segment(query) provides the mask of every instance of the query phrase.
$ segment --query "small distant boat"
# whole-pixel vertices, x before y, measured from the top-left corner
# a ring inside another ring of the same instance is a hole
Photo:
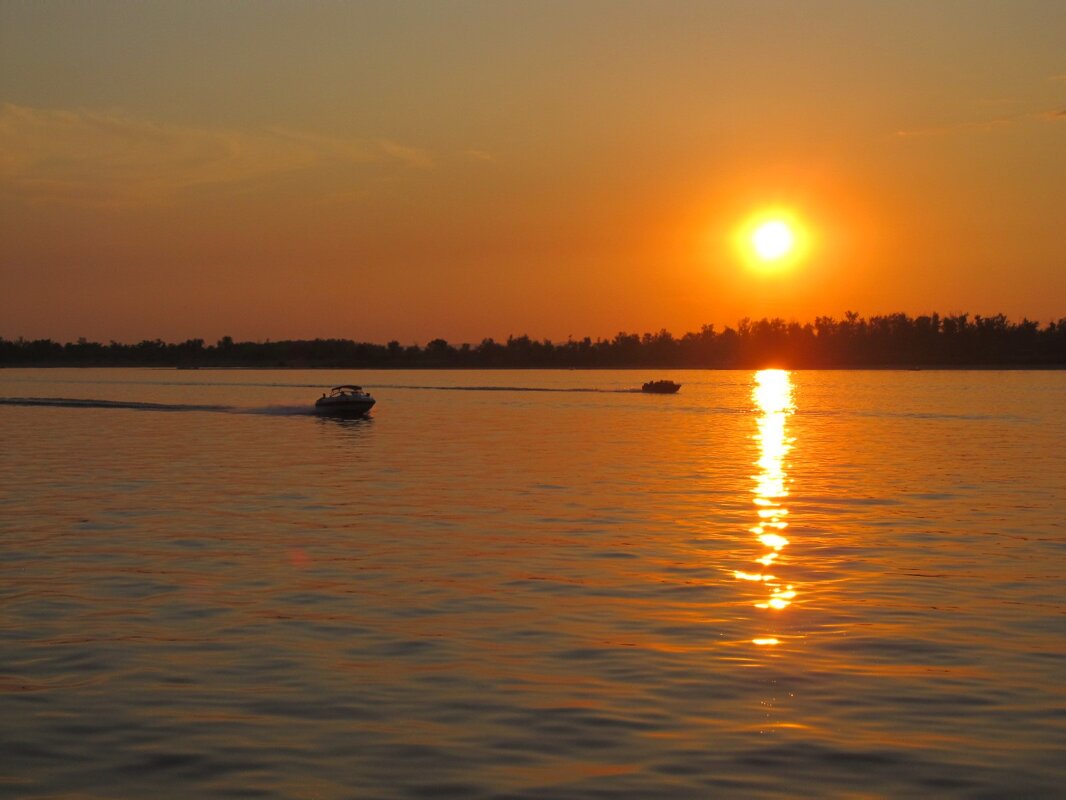
[[[669,394],[677,393],[682,385],[669,380],[659,380],[644,383],[642,386],[642,392],[646,393]]]
[[[315,402],[316,413],[334,416],[357,417],[366,415],[377,401],[360,387],[353,385],[342,385],[331,388],[329,395],[325,394]]]

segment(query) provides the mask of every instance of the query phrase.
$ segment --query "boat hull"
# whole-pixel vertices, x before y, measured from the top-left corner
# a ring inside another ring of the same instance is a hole
[[[348,400],[333,402],[326,399],[315,402],[315,414],[338,417],[361,417],[366,415],[376,403],[373,399],[359,400]]]

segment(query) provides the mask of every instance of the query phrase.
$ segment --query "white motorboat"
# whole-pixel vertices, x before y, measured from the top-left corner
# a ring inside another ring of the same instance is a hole
[[[357,417],[366,415],[375,404],[375,399],[360,387],[353,385],[340,385],[332,388],[328,394],[323,394],[315,403],[316,413],[336,416]]]

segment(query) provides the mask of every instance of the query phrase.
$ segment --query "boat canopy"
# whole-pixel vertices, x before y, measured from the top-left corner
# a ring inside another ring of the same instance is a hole
[[[362,391],[362,387],[354,385],[342,385],[340,386],[332,387],[331,391],[338,391],[347,390]]]

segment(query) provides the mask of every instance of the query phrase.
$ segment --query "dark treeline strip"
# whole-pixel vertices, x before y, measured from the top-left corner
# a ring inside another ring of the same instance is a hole
[[[252,342],[235,342],[228,335],[211,346],[196,338],[175,345],[152,339],[131,345],[113,342],[107,345],[81,340],[63,345],[49,340],[0,340],[0,366],[124,366],[352,368],[618,368],[641,367],[701,368],[746,368],[772,366],[795,368],[882,367],[1066,367],[1066,317],[1042,327],[1034,321],[1011,322],[1005,316],[933,315],[913,317],[900,313],[866,319],[847,311],[843,320],[819,316],[814,323],[800,324],[779,319],[745,320],[717,332],[712,324],[678,338],[664,330],[654,334],[620,333],[610,340],[587,338],[559,343],[532,340],[527,336],[509,337],[505,343],[486,338],[478,345],[454,345],[438,338],[421,347],[392,341],[384,345],[337,339]]]

